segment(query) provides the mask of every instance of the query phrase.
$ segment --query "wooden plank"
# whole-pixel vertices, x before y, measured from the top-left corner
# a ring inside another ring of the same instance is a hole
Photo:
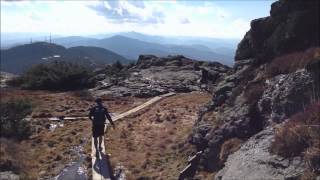
[[[109,163],[109,158],[105,150],[104,137],[102,140],[102,151],[99,152],[99,156],[97,158],[96,155],[96,149],[94,145],[93,138],[92,139],[92,155],[91,153],[92,161],[92,179],[95,180],[111,180],[113,176],[111,167]]]

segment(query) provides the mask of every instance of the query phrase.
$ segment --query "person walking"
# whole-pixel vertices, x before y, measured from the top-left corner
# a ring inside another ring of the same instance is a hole
[[[89,118],[92,122],[92,135],[94,139],[94,145],[96,149],[96,156],[99,156],[99,151],[102,151],[102,146],[101,148],[102,140],[103,135],[104,137],[104,132],[106,121],[107,118],[115,130],[115,126],[110,115],[106,107],[103,106],[102,99],[100,98],[98,98],[94,101],[98,104],[96,106],[91,108],[89,114]],[[98,145],[98,140],[99,142],[99,148]]]

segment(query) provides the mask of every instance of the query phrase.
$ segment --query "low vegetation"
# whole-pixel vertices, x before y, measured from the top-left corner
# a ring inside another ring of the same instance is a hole
[[[266,70],[266,74],[268,78],[273,77],[280,74],[286,74],[294,72],[299,69],[306,67],[307,64],[316,59],[320,57],[320,48],[311,48],[304,51],[296,52],[277,57],[274,59],[272,61],[267,67]]]
[[[264,91],[264,86],[265,86],[264,82],[260,81],[259,82],[249,83],[246,87],[244,93],[244,95],[246,99],[246,101],[252,105],[258,102],[258,101],[261,97]]]
[[[79,97],[81,100],[90,101],[94,101],[95,99],[91,93],[86,89],[82,90],[79,90],[75,91],[72,93],[75,97]]]
[[[220,153],[219,156],[221,163],[224,163],[227,159],[227,157],[231,154],[235,152],[240,148],[243,141],[240,139],[236,138],[232,138],[224,142],[222,146],[221,147]]]
[[[8,83],[12,85],[19,86],[24,89],[29,89],[52,90],[69,90],[82,89],[94,86],[94,80],[92,75],[85,67],[78,65],[61,61],[56,61],[51,63],[45,64],[40,64],[36,65],[31,68],[21,76],[14,79]]]
[[[106,152],[111,154],[111,164],[115,166],[121,166],[125,168],[126,178],[131,179],[177,179],[180,171],[186,167],[188,155],[192,155],[196,150],[188,142],[189,133],[192,129],[198,108],[210,100],[210,95],[199,93],[191,93],[187,94],[181,94],[167,98],[143,110],[129,116],[117,122],[117,131],[110,130],[106,133],[109,138],[106,142]]]
[[[119,61],[115,62],[114,64],[110,65],[105,68],[103,73],[107,74],[105,75],[111,77],[118,78],[122,79],[127,77],[129,76],[128,69],[128,68],[133,65],[131,64],[130,64],[127,66],[122,65]]]
[[[32,107],[31,103],[27,100],[11,100],[7,102],[2,102],[0,103],[1,115],[0,124],[1,126],[0,137],[7,137],[11,138],[24,139],[30,136],[31,134],[31,127],[28,121],[27,122],[24,118],[32,112]]]
[[[303,175],[307,178],[320,174],[320,130],[319,132],[320,124],[320,101],[317,102],[312,104],[307,107],[305,111],[293,115],[285,125],[276,131],[275,139],[272,144],[271,151],[272,152],[281,156],[288,158],[296,156],[302,156],[309,167],[307,172]]]

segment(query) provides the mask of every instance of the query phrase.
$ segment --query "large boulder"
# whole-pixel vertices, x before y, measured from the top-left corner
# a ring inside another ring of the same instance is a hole
[[[315,0],[306,1],[300,0],[279,0],[272,5],[271,12],[271,16],[253,20],[251,23],[251,28],[246,34],[238,46],[233,69],[214,82],[212,89],[213,98],[204,111],[200,113],[194,128],[190,137],[190,142],[195,145],[200,150],[204,152],[201,161],[200,167],[210,171],[214,171],[224,166],[219,156],[223,144],[230,139],[237,138],[245,141],[252,136],[270,126],[271,122],[280,123],[291,115],[303,109],[312,99],[320,88],[315,88],[319,78],[318,61],[313,61],[307,68],[309,72],[303,69],[299,65],[298,71],[273,77],[267,74],[268,65],[277,57],[290,53],[307,49],[315,46],[319,46],[319,28],[318,24],[319,20],[318,12],[320,2]],[[290,58],[284,65],[290,65]]]
[[[274,138],[274,129],[271,127],[269,127],[252,137],[245,143],[241,147],[239,150],[229,156],[225,164],[225,167],[216,174],[215,179],[218,180],[243,179],[261,179],[265,180],[272,179],[297,179],[303,172],[306,168],[306,165],[301,157],[296,157],[291,160],[283,158],[277,155],[271,154],[269,151],[271,144]]]
[[[287,74],[283,75],[279,75],[273,78],[266,81],[266,88],[258,104],[259,106],[259,110],[265,117],[265,119],[268,119],[268,124],[275,122],[279,123],[297,112],[301,111],[306,105],[310,103],[314,90],[314,81],[311,74],[304,69],[301,69],[294,73]]]
[[[239,44],[236,53],[235,60],[238,61],[245,60],[251,58],[255,58],[257,63],[260,63],[272,60],[276,56],[295,51],[302,50],[315,46],[319,46],[319,11],[319,1],[315,0],[310,0],[306,1],[302,0],[281,0],[272,4],[270,12],[271,16],[254,20],[251,23],[251,29],[246,34],[242,41]]]

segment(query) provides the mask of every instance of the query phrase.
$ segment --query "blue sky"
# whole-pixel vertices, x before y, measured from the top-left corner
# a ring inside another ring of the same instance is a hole
[[[148,34],[159,35],[174,35],[211,37],[222,38],[242,38],[247,30],[250,28],[250,21],[257,18],[269,16],[270,6],[275,0],[230,0],[194,1],[190,0],[186,1],[171,0],[133,1],[76,1],[66,0],[64,1],[1,1],[1,32],[16,32],[51,33],[61,35],[91,35],[96,34],[134,31]]]

